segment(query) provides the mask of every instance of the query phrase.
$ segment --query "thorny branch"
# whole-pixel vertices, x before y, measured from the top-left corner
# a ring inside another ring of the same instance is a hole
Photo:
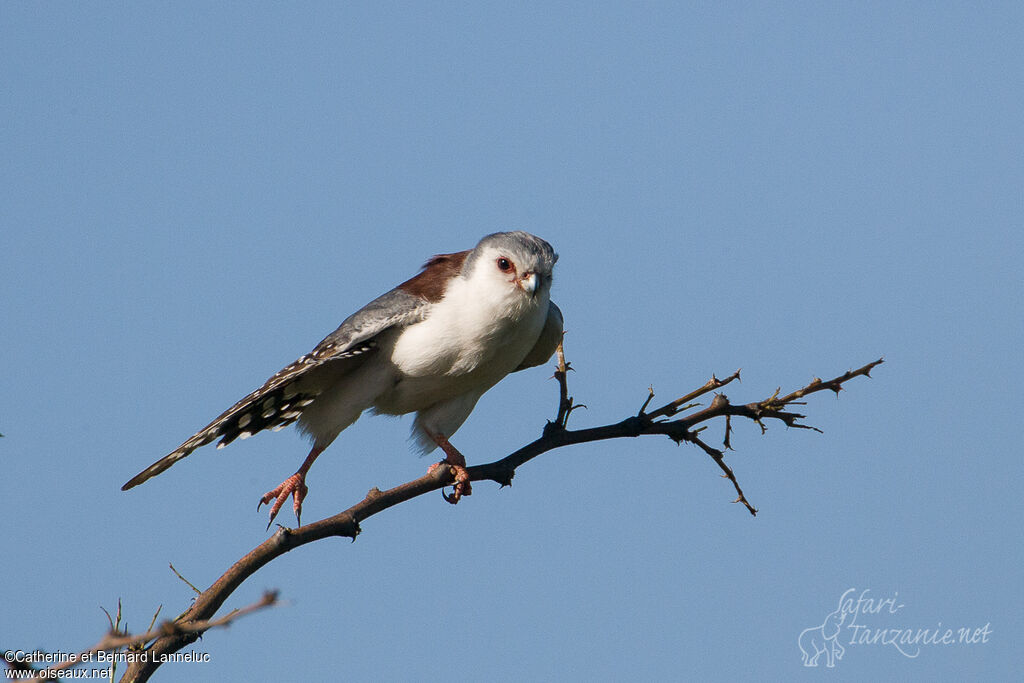
[[[134,635],[121,631],[118,626],[120,619],[120,602],[116,621],[107,614],[111,627],[107,634],[95,645],[80,652],[57,665],[44,669],[35,671],[35,678],[18,680],[34,681],[51,680],[61,678],[59,672],[65,671],[85,661],[87,657],[102,652],[111,652],[126,648],[130,651],[141,651],[147,643],[163,637],[182,635],[193,636],[193,640],[212,628],[226,627],[239,618],[253,612],[276,604],[278,597],[277,591],[266,591],[260,600],[245,607],[234,610],[224,616],[214,620],[201,619],[181,622],[181,618],[165,621],[156,628],[151,624],[147,632]],[[19,665],[19,671],[28,672],[27,665]],[[11,663],[12,668],[17,663]]]
[[[569,445],[616,438],[663,434],[677,443],[688,442],[694,444],[712,458],[735,488],[738,501],[754,516],[757,511],[747,500],[732,470],[725,462],[725,450],[730,450],[731,419],[736,416],[753,420],[765,431],[765,420],[775,419],[792,428],[817,429],[800,422],[805,416],[788,408],[805,403],[797,400],[816,392],[830,390],[838,394],[844,383],[858,376],[869,377],[872,369],[882,363],[881,359],[826,381],[816,378],[804,387],[780,397],[781,388],[765,400],[739,405],[733,405],[724,394],[718,393],[706,408],[692,401],[741,378],[738,371],[723,379],[713,377],[695,390],[648,412],[654,393],[652,388],[637,414],[614,424],[577,430],[567,429],[570,414],[581,406],[568,393],[567,373],[571,368],[559,344],[554,377],[559,385],[559,403],[555,420],[547,423],[539,438],[498,461],[466,468],[471,481],[491,480],[503,486],[510,485],[517,468],[546,452]],[[373,488],[362,501],[333,516],[293,529],[280,526],[268,539],[241,558],[208,588],[197,595],[191,607],[173,621],[173,628],[136,637],[130,642],[153,642],[144,650],[149,654],[145,662],[131,662],[121,681],[146,681],[159,666],[162,656],[178,651],[197,640],[204,631],[217,623],[209,621],[235,589],[267,563],[297,547],[328,537],[357,538],[362,521],[397,504],[453,484],[455,475],[449,467],[436,467],[424,476],[386,491]],[[707,426],[701,424],[720,417],[725,417],[726,425],[722,449],[711,447],[700,435]]]

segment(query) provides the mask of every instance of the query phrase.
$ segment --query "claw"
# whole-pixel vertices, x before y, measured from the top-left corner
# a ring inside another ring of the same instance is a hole
[[[305,483],[305,473],[300,470],[287,479],[274,489],[268,492],[261,498],[257,508],[259,510],[263,504],[269,504],[273,501],[270,511],[270,515],[267,527],[269,529],[284,503],[290,495],[293,499],[293,507],[298,525],[301,526],[301,515],[302,501],[308,492],[308,488]]]
[[[465,467],[454,465],[448,463],[455,477],[455,482],[452,495],[446,494],[442,489],[442,495],[446,502],[453,504],[457,504],[462,497],[471,495],[472,491],[469,476]]]
[[[293,506],[298,526],[301,526],[301,516],[302,502],[308,492],[308,488],[305,483],[305,476],[311,466],[323,449],[314,446],[298,471],[283,482],[279,486],[263,495],[258,504],[257,511],[261,508],[263,504],[269,504],[274,501],[270,511],[270,516],[267,527],[268,531],[289,494],[293,499]]]
[[[466,469],[466,459],[448,440],[443,434],[430,435],[435,442],[446,454],[446,459],[431,466],[427,472],[431,472],[442,464],[446,464],[450,467],[455,480],[452,494],[447,494],[442,489],[442,495],[445,501],[451,504],[457,504],[462,497],[471,495],[472,489],[469,475]]]

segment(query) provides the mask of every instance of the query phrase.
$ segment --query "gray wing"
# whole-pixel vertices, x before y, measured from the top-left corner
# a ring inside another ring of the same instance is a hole
[[[550,302],[546,322],[534,346],[515,371],[518,371],[544,364],[551,358],[562,338],[563,330],[563,317],[561,311],[554,302]]]
[[[371,302],[345,320],[336,330],[321,341],[313,350],[274,374],[264,385],[239,401],[169,454],[144,470],[121,487],[127,490],[162,472],[203,445],[220,438],[219,449],[237,438],[246,438],[265,429],[279,430],[296,421],[305,409],[315,401],[319,392],[314,381],[300,384],[299,380],[305,378],[326,364],[347,363],[354,368],[375,352],[379,335],[389,329],[408,325],[421,320],[430,304],[422,298],[396,288]]]

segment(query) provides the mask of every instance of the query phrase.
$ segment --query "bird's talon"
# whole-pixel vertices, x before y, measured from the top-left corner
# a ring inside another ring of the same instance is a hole
[[[446,494],[442,488],[442,495],[446,501],[451,504],[457,504],[462,497],[471,495],[472,490],[468,472],[464,467],[457,465],[453,465],[449,464],[451,472],[455,479],[452,495]]]
[[[299,527],[301,524],[301,515],[302,501],[308,492],[304,479],[304,473],[300,471],[291,476],[274,489],[264,494],[258,505],[258,511],[263,504],[272,504],[269,515],[268,530],[285,502],[290,495],[293,499],[293,507]]]
[[[431,465],[428,469],[428,474],[433,472],[440,466],[446,464],[450,467],[449,471],[455,481],[452,494],[447,494],[442,488],[442,496],[449,504],[457,504],[462,497],[470,495],[472,491],[469,474],[466,469],[466,459],[447,439],[443,434],[431,434],[432,439],[446,454],[446,460]]]

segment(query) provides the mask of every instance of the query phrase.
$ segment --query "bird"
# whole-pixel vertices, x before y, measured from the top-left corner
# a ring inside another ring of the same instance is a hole
[[[563,335],[563,314],[550,297],[556,253],[547,241],[522,230],[485,235],[473,249],[432,256],[419,273],[350,315],[311,351],[286,366],[175,449],[121,486],[126,491],[161,473],[202,446],[219,439],[218,449],[267,429],[277,431],[293,423],[313,443],[308,455],[297,471],[261,497],[257,508],[271,504],[269,527],[288,498],[292,498],[296,522],[301,526],[302,503],[308,492],[305,476],[318,456],[366,411],[388,415],[414,414],[411,438],[424,454],[440,447],[447,457],[430,468],[448,464],[455,477],[453,493],[441,493],[451,504],[472,493],[465,458],[448,440],[470,415],[480,397],[508,374],[547,363],[555,351]]]

